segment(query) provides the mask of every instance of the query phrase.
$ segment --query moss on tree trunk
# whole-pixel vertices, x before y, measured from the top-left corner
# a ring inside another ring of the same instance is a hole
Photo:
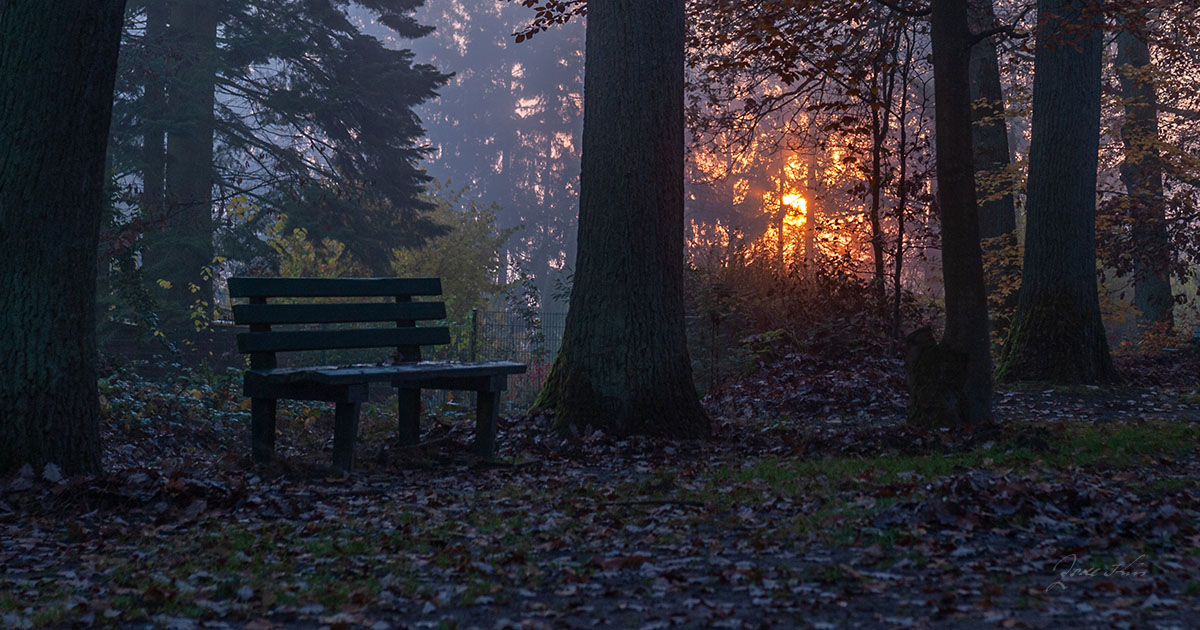
[[[1098,311],[1084,305],[1089,298],[1072,293],[1070,289],[1064,287],[1056,291],[1048,291],[1035,296],[1022,297],[1023,304],[1019,309],[1020,314],[1013,322],[1003,351],[997,376],[1002,380],[1042,381],[1066,384],[1110,382],[1116,378],[1110,356],[1104,329]]]

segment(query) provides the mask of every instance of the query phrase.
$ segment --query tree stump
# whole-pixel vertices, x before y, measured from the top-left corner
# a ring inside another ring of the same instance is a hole
[[[909,393],[908,414],[908,424],[929,428],[953,427],[961,426],[965,417],[965,388],[968,364],[968,354],[950,349],[939,343],[930,327],[923,327],[906,336],[906,379]]]

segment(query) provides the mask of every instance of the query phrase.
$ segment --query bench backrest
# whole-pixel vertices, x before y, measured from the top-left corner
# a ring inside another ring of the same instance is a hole
[[[443,320],[446,315],[444,302],[414,302],[414,296],[440,296],[442,292],[440,278],[282,278],[232,277],[228,282],[230,298],[248,298],[249,303],[233,305],[234,323],[249,326],[250,332],[237,334],[238,352],[250,354],[252,369],[268,369],[276,367],[276,352],[362,348],[395,347],[402,361],[420,361],[420,346],[449,344],[450,338],[447,327],[416,327],[419,320]],[[272,330],[272,325],[359,323],[390,322],[388,327],[323,330]],[[267,303],[270,298],[392,298],[391,303]]]

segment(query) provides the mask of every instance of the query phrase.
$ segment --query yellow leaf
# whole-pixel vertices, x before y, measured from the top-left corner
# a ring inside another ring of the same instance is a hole
[[[156,282],[161,288],[166,289],[171,289],[173,285],[171,282],[164,279],[160,279]]]

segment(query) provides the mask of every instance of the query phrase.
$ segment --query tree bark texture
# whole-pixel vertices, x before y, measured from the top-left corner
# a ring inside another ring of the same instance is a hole
[[[649,3],[638,0],[593,0],[589,5],[586,43],[585,102],[577,263],[563,343],[537,405],[555,410],[555,425],[560,430],[602,429],[615,434],[646,434],[676,437],[703,437],[709,434],[709,422],[695,390],[685,337],[683,293],[683,252],[684,138],[683,131],[684,1],[676,0]]]
[[[1095,241],[1095,209],[1100,120],[1101,23],[1094,0],[1039,0],[1033,103],[1032,136],[1027,198],[1027,225],[1018,308],[1005,345],[1000,368],[1000,378],[1065,383],[1096,383],[1112,380],[1115,376],[1099,309]]]
[[[960,0],[934,0],[932,4],[931,27],[935,73],[935,108],[937,197],[941,223],[946,312],[946,326],[942,341],[943,356],[966,356],[966,372],[957,406],[959,424],[981,424],[991,421],[992,382],[988,318],[977,212],[971,134],[971,103],[968,77],[970,57],[968,47],[969,32],[966,4]]]
[[[0,5],[0,296],[0,476],[29,463],[40,473],[44,464],[55,463],[67,474],[96,472],[100,469],[95,334],[96,258],[105,179],[105,155],[125,0],[82,2],[74,0],[8,0]]]
[[[992,192],[984,182],[1001,176],[1010,163],[1010,154],[1006,124],[1004,99],[1001,85],[997,49],[994,36],[976,43],[971,49],[969,79],[972,108],[972,137],[976,174],[980,235],[982,239],[996,238],[1016,230],[1016,222],[1013,195],[1009,192],[997,198],[991,198]],[[994,27],[996,21],[992,0],[970,0],[968,4],[969,26],[974,33]]]
[[[1158,104],[1149,49],[1144,25],[1125,24],[1117,36],[1117,54],[1115,63],[1120,82],[1125,113],[1121,134],[1124,145],[1124,160],[1120,169],[1121,178],[1127,190],[1131,221],[1134,292],[1134,302],[1139,314],[1139,325],[1144,327],[1156,324],[1173,325],[1173,302],[1170,279],[1171,246],[1166,223],[1162,168],[1159,159]]]
[[[211,280],[201,274],[214,257],[212,211],[214,110],[214,94],[216,71],[218,12],[201,0],[177,0],[169,4],[170,25],[167,40],[173,64],[167,90],[167,123],[165,190],[166,207],[148,248],[145,273],[149,281],[167,280],[172,286],[160,294],[160,325],[169,333],[178,328],[182,334],[193,329],[189,318],[198,299],[211,307],[213,293]]]

